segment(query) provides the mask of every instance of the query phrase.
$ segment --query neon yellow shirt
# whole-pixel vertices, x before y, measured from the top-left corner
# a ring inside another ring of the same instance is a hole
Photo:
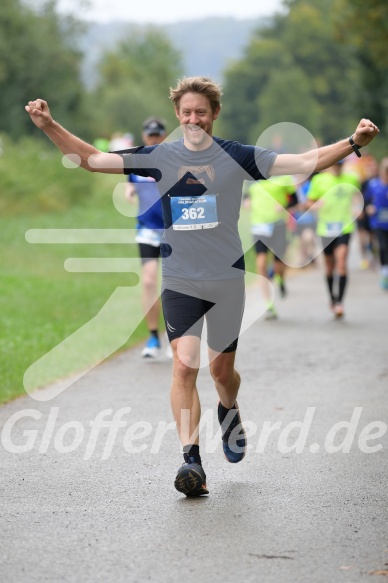
[[[293,177],[281,177],[274,177],[269,180],[265,180],[256,182],[249,187],[247,192],[251,200],[251,214],[250,216],[252,225],[267,224],[275,223],[280,221],[285,222],[288,215],[286,209],[288,205],[288,197],[296,191],[293,185]]]
[[[325,237],[332,237],[353,232],[355,228],[354,219],[352,211],[352,202],[354,195],[358,193],[360,188],[360,183],[357,176],[349,173],[336,176],[329,172],[325,172],[316,175],[312,178],[307,198],[314,201],[322,199],[322,204],[317,211],[317,235]]]

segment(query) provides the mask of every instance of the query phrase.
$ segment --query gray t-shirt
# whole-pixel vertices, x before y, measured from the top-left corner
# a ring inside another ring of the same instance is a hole
[[[186,148],[182,140],[169,143],[165,142],[157,146],[143,147],[120,153],[124,162],[124,170],[126,174],[132,173],[155,178],[161,197],[165,231],[162,240],[162,268],[163,276],[181,277],[186,279],[217,280],[239,277],[244,274],[244,262],[242,246],[238,231],[243,181],[267,179],[277,154],[271,151],[213,137],[213,142],[207,150],[193,151]]]

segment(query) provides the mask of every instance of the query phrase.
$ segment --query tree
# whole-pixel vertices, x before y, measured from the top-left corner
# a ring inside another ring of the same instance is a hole
[[[104,54],[99,66],[99,82],[90,99],[96,126],[101,134],[108,135],[115,131],[131,131],[136,136],[136,142],[140,143],[141,121],[150,116],[159,116],[166,120],[170,129],[174,129],[176,125],[176,120],[168,98],[170,84],[174,85],[182,70],[180,53],[172,46],[167,36],[160,29],[148,28],[132,30],[128,39],[120,42],[114,51],[110,51]]]
[[[255,143],[259,135],[271,125],[283,122],[290,122],[301,125],[314,135],[318,135],[321,128],[321,108],[312,93],[308,78],[301,69],[294,67],[287,71],[275,71],[271,73],[264,90],[257,99],[257,108],[260,113],[260,121],[249,134],[249,139],[250,143]]]
[[[388,53],[387,49],[388,29],[388,5],[386,0],[341,0],[338,7],[336,23],[337,27],[336,31],[339,41],[354,47],[359,67],[359,84],[356,95],[356,106],[360,116],[372,118],[382,131],[388,132],[387,114],[388,104]]]
[[[242,141],[249,140],[253,126],[256,130],[268,122],[264,118],[272,107],[271,119],[275,120],[279,110],[282,118],[276,121],[294,121],[298,120],[326,142],[331,142],[350,131],[356,120],[353,97],[357,86],[357,64],[354,49],[338,41],[335,37],[335,26],[332,16],[335,0],[290,0],[284,4],[289,8],[289,13],[277,15],[268,27],[257,30],[253,35],[242,59],[226,71],[224,119],[223,128],[226,134],[232,134]]]
[[[348,43],[358,47],[362,52],[366,50],[374,62],[387,70],[388,66],[388,53],[387,49],[388,29],[388,5],[386,0],[340,0],[337,9],[337,31],[340,38]]]
[[[34,129],[27,116],[23,114],[25,105],[29,100],[42,97],[48,100],[56,113],[56,117],[71,128],[75,122],[75,116],[79,110],[83,95],[83,90],[79,74],[82,54],[74,48],[77,31],[75,19],[59,17],[56,11],[56,0],[46,1],[38,13],[20,0],[2,0],[0,7],[0,105],[2,113],[0,121],[0,130],[15,138],[25,134],[32,133]]]

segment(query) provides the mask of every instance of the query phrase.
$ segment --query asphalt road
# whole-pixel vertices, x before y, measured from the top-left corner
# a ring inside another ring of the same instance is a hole
[[[377,572],[388,573],[387,469],[388,377],[388,294],[379,289],[377,272],[362,272],[353,264],[346,302],[346,318],[336,322],[330,314],[321,269],[310,269],[288,278],[289,297],[278,302],[279,321],[256,320],[241,338],[237,365],[242,377],[239,405],[251,432],[249,452],[241,464],[231,465],[224,460],[219,440],[211,440],[218,429],[215,417],[216,395],[206,368],[200,371],[199,390],[207,423],[202,436],[202,454],[210,495],[199,499],[187,499],[174,490],[173,481],[181,460],[176,433],[169,428],[162,439],[163,426],[172,422],[169,404],[170,361],[146,365],[140,360],[140,347],[101,364],[52,400],[49,388],[44,390],[46,401],[25,397],[0,408],[0,427],[5,427],[0,452],[1,475],[0,522],[0,580],[4,583],[67,582],[181,582],[352,583],[383,580]],[[95,420],[99,414],[107,421],[121,418],[123,427],[102,427],[97,433]],[[249,289],[248,312],[255,313],[257,289]],[[336,426],[341,422],[351,422],[350,428]],[[293,421],[304,425],[291,431]]]

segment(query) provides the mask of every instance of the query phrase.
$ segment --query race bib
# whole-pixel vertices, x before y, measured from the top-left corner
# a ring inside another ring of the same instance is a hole
[[[158,248],[161,244],[161,235],[162,237],[161,231],[157,231],[152,229],[144,228],[140,228],[137,232],[135,239],[137,243],[147,244]]]
[[[336,237],[342,234],[343,227],[343,223],[341,222],[328,222],[330,223],[326,223],[326,236],[335,237]]]
[[[170,198],[173,226],[173,230],[187,230],[208,229],[217,227],[219,223],[218,219],[216,199],[217,195],[211,194],[207,194],[198,197],[188,196],[183,197],[179,196]]]
[[[274,223],[266,223],[262,224],[257,224],[252,226],[251,229],[251,233],[254,235],[269,237],[273,236],[274,227]]]

